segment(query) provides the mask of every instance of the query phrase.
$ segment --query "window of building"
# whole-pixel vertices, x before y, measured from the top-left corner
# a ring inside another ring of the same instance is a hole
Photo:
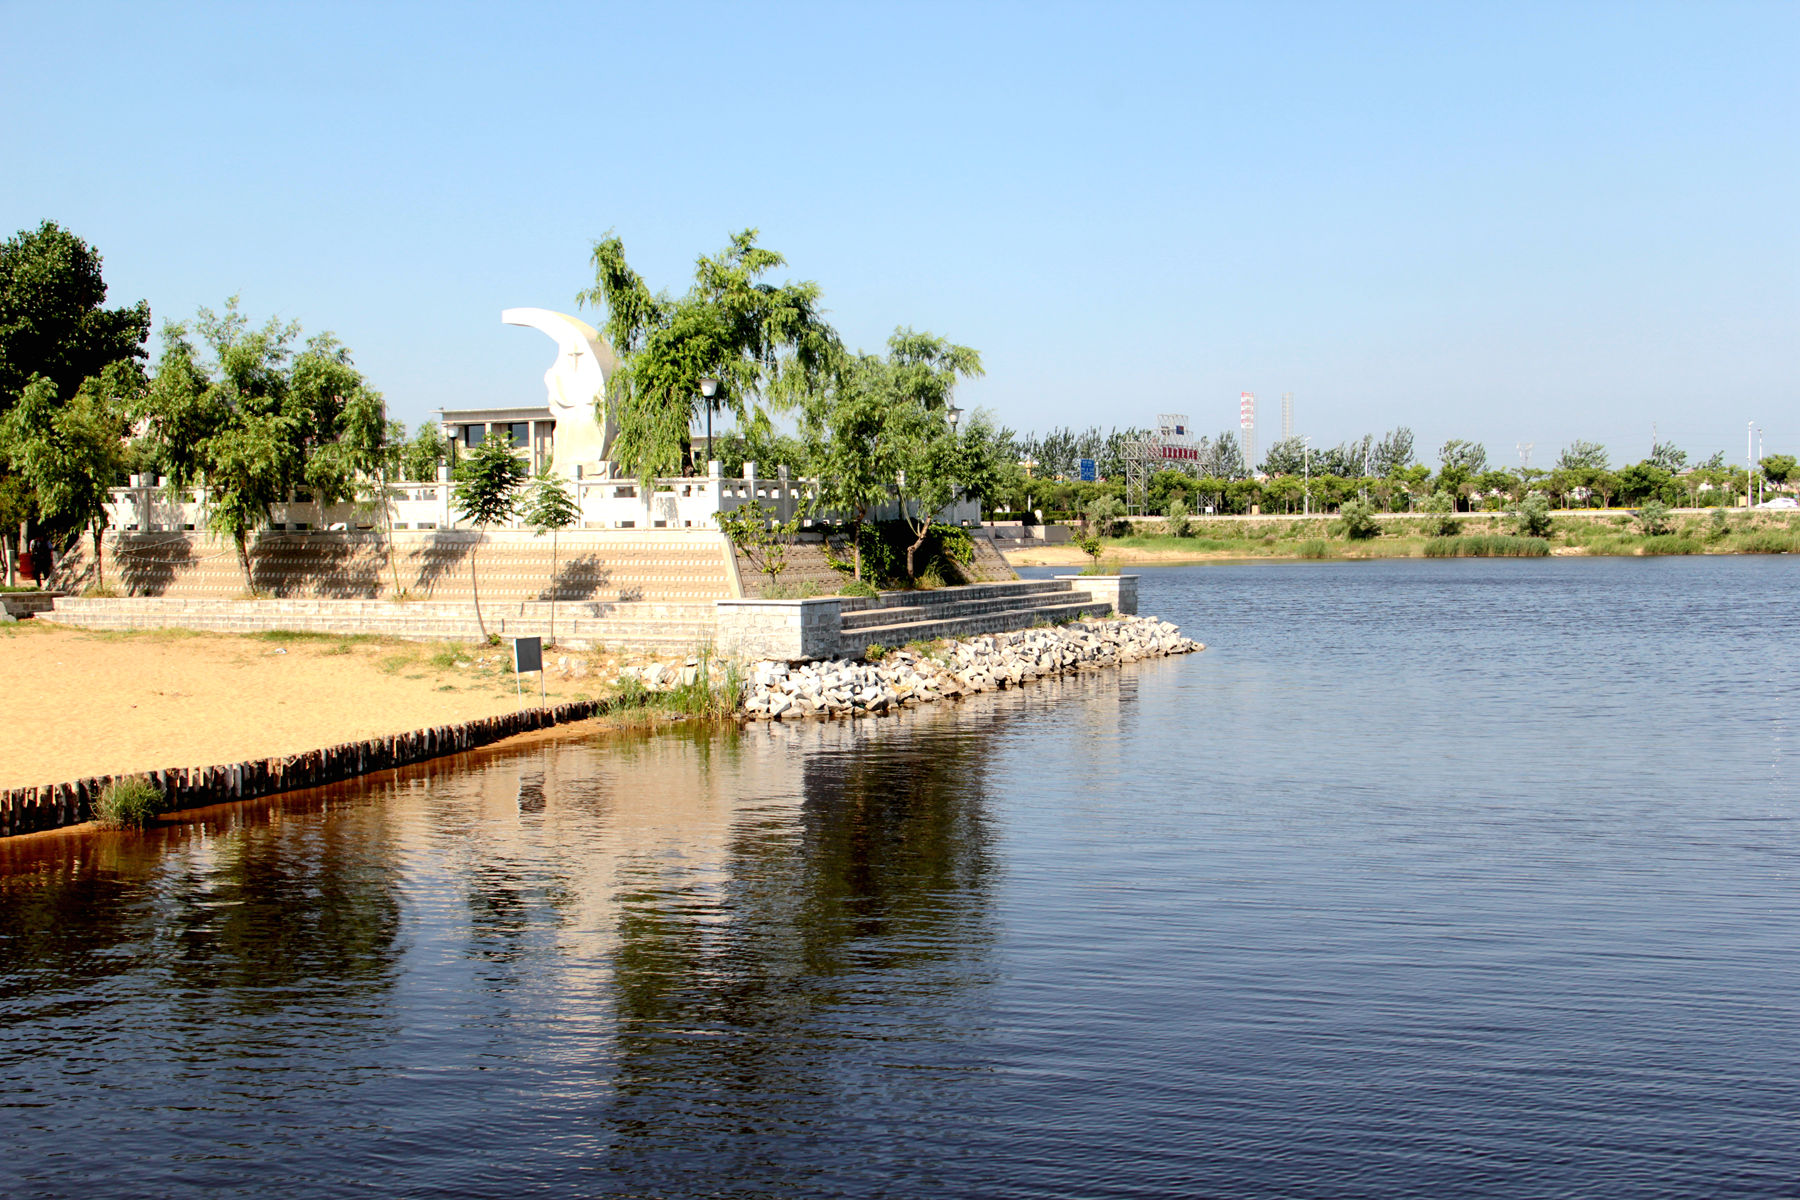
[[[523,449],[528,447],[530,443],[530,427],[528,422],[516,422],[508,426],[510,434],[512,447],[516,449]]]

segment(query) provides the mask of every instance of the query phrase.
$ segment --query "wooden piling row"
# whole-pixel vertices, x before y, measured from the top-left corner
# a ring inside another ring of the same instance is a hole
[[[578,701],[338,745],[278,757],[202,767],[176,768],[130,773],[143,776],[163,792],[169,811],[274,795],[286,791],[339,782],[376,771],[405,766],[483,746],[517,734],[591,717],[604,710],[602,701]],[[102,775],[56,784],[0,790],[0,837],[58,828],[92,819],[93,806],[108,783],[125,776]]]

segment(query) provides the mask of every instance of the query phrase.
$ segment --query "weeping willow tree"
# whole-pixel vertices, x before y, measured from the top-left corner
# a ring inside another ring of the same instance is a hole
[[[809,281],[775,284],[763,278],[787,262],[781,254],[758,246],[754,229],[736,233],[724,251],[697,259],[693,285],[680,297],[654,291],[628,263],[622,241],[611,233],[593,245],[594,287],[579,294],[577,302],[606,310],[605,331],[621,361],[604,398],[618,425],[611,456],[642,481],[692,468],[692,425],[703,412],[730,412],[742,429],[766,431],[768,409],[788,406],[841,360],[841,343],[821,313],[819,285]],[[712,397],[702,395],[702,380],[717,380]]]

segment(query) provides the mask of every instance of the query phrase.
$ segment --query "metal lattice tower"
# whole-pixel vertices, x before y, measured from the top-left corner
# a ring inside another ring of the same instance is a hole
[[[1292,392],[1285,392],[1282,396],[1281,425],[1281,436],[1284,441],[1293,437],[1294,425],[1294,396]]]
[[[1531,454],[1534,446],[1532,442],[1521,441],[1517,444],[1522,470],[1529,469]]]
[[[1151,433],[1126,440],[1123,447],[1126,472],[1126,509],[1129,514],[1135,509],[1140,515],[1146,507],[1148,479],[1153,470],[1152,462],[1158,451],[1156,434]]]

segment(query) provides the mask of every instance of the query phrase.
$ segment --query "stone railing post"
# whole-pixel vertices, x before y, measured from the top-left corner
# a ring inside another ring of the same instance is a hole
[[[722,599],[715,602],[716,622],[715,649],[732,658],[795,661],[832,658],[837,652],[842,629],[841,600],[837,596],[786,600],[760,599]]]
[[[1057,575],[1056,579],[1069,581],[1073,591],[1086,591],[1095,601],[1111,603],[1114,612],[1120,615],[1135,615],[1138,610],[1138,575]]]

